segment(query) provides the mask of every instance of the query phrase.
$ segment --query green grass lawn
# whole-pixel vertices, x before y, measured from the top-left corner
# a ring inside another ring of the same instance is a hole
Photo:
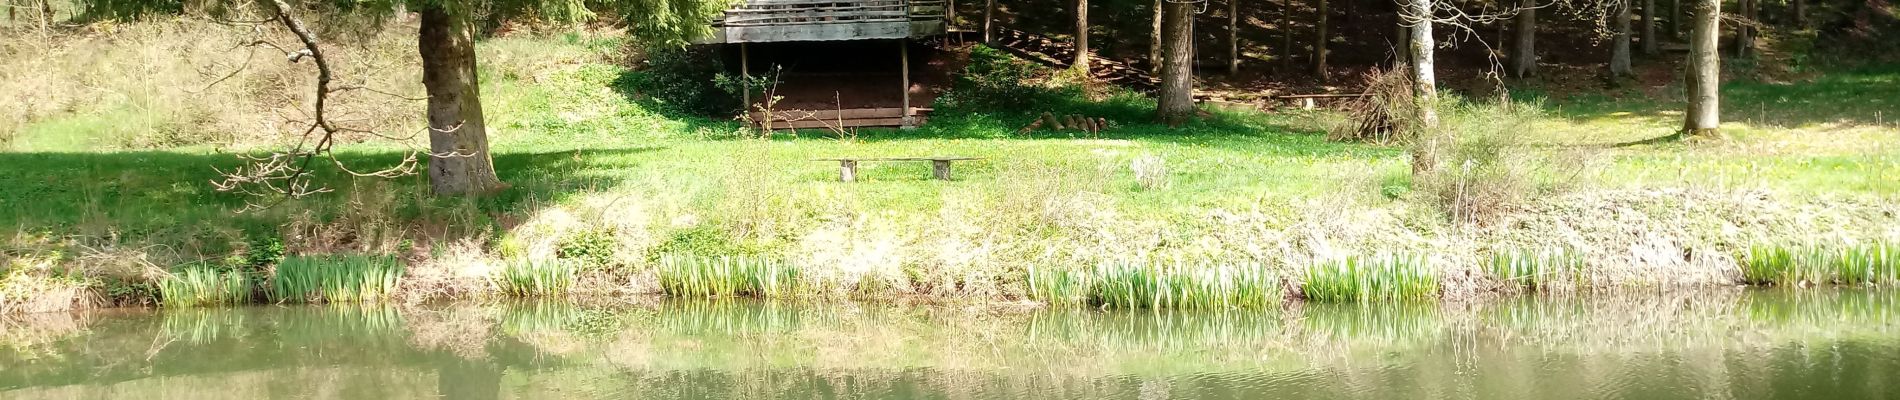
[[[1592,228],[1576,237],[1538,239],[1550,226],[1531,222],[1467,229],[1446,219],[1429,194],[1413,188],[1406,151],[1397,146],[1327,141],[1331,112],[1218,112],[1180,129],[1147,123],[1152,102],[1126,95],[1094,99],[1056,89],[1051,111],[1108,117],[1115,125],[1094,138],[1059,132],[1015,133],[1039,111],[941,108],[927,126],[914,130],[864,129],[846,137],[827,131],[782,132],[753,139],[734,121],[688,116],[635,93],[623,83],[632,72],[603,58],[614,46],[573,38],[504,38],[483,43],[485,99],[496,168],[511,190],[474,200],[430,198],[423,176],[384,180],[323,173],[320,182],[335,191],[239,214],[246,202],[273,201],[213,191],[214,169],[237,167],[237,158],[209,144],[133,151],[92,149],[112,132],[70,117],[45,119],[21,130],[34,139],[0,154],[0,226],[13,229],[8,256],[59,253],[61,258],[137,254],[160,266],[241,255],[261,236],[282,238],[294,253],[357,252],[418,254],[421,259],[440,259],[460,242],[494,259],[561,258],[593,239],[606,238],[609,268],[646,269],[661,253],[758,253],[822,266],[808,278],[897,284],[902,292],[1004,294],[1018,290],[998,285],[1021,279],[1024,265],[1084,266],[1110,259],[1212,258],[1264,260],[1280,269],[1344,255],[1395,252],[1446,254],[1440,261],[1463,265],[1494,242],[1594,245],[1596,239],[1664,231],[1677,247],[1734,250],[1749,238],[1884,239],[1897,235],[1891,227],[1853,226],[1826,231],[1826,224],[1870,225],[1867,208],[1891,210],[1900,188],[1900,127],[1886,115],[1900,98],[1900,70],[1848,71],[1797,84],[1732,83],[1725,87],[1728,137],[1721,141],[1620,146],[1671,133],[1680,122],[1679,104],[1671,98],[1624,94],[1535,103],[1525,122],[1502,130],[1528,177],[1523,204],[1505,210],[1512,221],[1558,220],[1557,226],[1588,225],[1587,217],[1538,214],[1568,199],[1603,193],[1678,189],[1701,193],[1756,191],[1801,208],[1845,198],[1862,205],[1812,220],[1776,215],[1754,226],[1799,226],[1800,232],[1734,232],[1734,216],[1681,216],[1682,209],[1645,209],[1653,226]],[[837,183],[837,165],[817,157],[969,156],[983,160],[956,163],[952,182],[931,181],[928,163],[866,163],[856,183]],[[346,145],[340,159],[363,167],[395,163],[404,147],[384,142]],[[1498,128],[1483,105],[1449,112],[1448,125]],[[1140,184],[1135,159],[1161,160],[1145,172],[1165,177],[1158,186]],[[1616,263],[1648,258],[1606,246]]]

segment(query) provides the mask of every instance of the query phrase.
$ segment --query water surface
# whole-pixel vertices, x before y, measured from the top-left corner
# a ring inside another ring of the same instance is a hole
[[[1894,291],[1806,291],[1722,291],[1580,299],[1521,299],[1466,305],[1306,305],[1266,311],[1184,312],[1068,310],[1008,311],[996,309],[837,304],[668,302],[651,305],[580,305],[554,302],[423,306],[270,306],[196,310],[118,311],[0,317],[0,399],[178,398],[205,399],[306,398],[373,399],[455,398],[828,399],[1184,399],[1474,398],[1627,399],[1673,398],[1798,399],[1900,398],[1900,337]]]

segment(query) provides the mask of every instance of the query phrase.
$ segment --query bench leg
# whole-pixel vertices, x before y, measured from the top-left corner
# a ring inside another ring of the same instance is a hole
[[[947,181],[951,179],[950,168],[950,161],[946,160],[932,160],[933,166],[933,175],[935,179]]]
[[[854,182],[856,174],[857,164],[857,160],[841,160],[840,179],[843,182]]]

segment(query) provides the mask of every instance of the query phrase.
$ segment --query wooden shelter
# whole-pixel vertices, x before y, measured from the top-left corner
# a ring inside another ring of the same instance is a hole
[[[945,0],[746,0],[712,21],[713,34],[698,43],[737,46],[741,74],[749,82],[753,73],[752,46],[787,46],[796,50],[795,45],[822,42],[854,42],[853,52],[873,48],[888,48],[897,55],[899,86],[891,89],[901,94],[901,103],[894,106],[860,106],[847,108],[842,100],[830,102],[834,107],[777,110],[775,105],[770,116],[752,101],[760,88],[746,88],[744,103],[754,122],[770,128],[805,128],[820,127],[843,128],[866,126],[916,126],[920,121],[918,110],[911,102],[911,71],[910,40],[940,35],[946,33]],[[855,79],[863,81],[861,74],[834,74],[834,82],[846,84]],[[843,63],[869,64],[860,61],[870,56],[851,53]],[[880,46],[874,43],[891,43],[896,45]]]

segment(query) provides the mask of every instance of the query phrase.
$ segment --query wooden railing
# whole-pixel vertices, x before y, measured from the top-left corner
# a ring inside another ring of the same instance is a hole
[[[846,23],[923,21],[942,20],[945,2],[940,0],[749,0],[738,7],[725,10],[722,19],[713,22],[716,27],[754,27]]]

